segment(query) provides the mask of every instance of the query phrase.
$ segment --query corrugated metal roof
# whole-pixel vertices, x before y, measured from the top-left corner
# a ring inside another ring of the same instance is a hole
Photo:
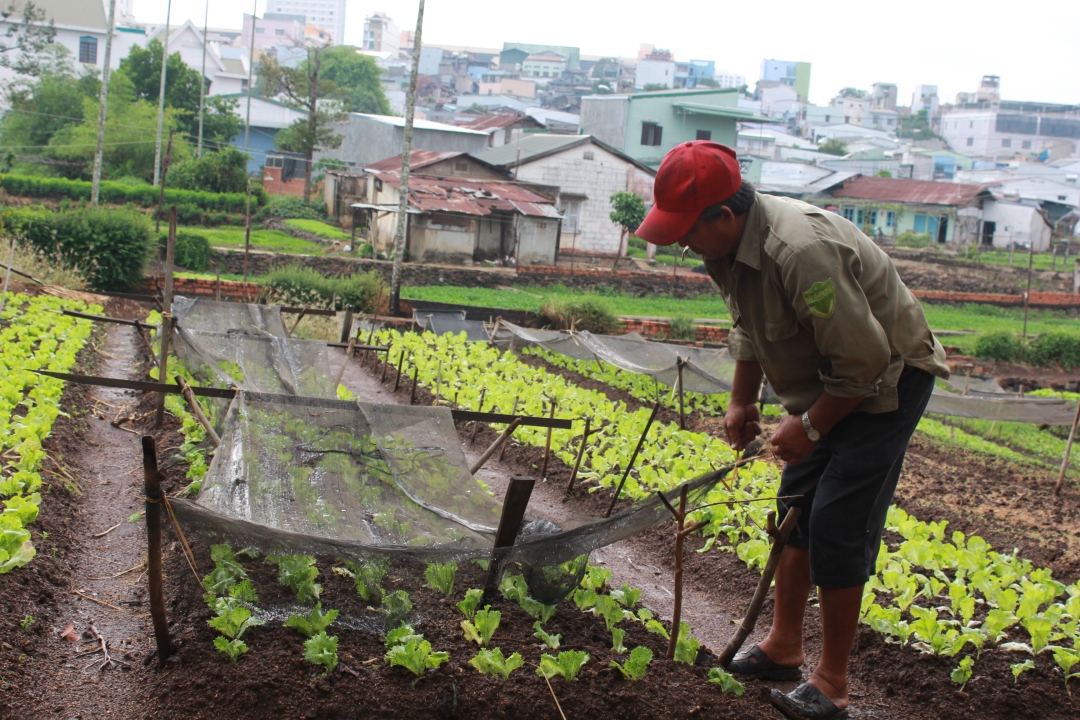
[[[542,156],[590,142],[590,136],[583,135],[537,134],[529,134],[514,142],[478,154],[479,159],[496,166],[505,167],[513,166],[517,162],[527,162],[536,157]]]
[[[689,114],[700,114],[730,118],[747,122],[762,123],[776,123],[777,121],[761,115],[750,110],[736,107],[731,107],[689,102],[672,102],[672,107]]]
[[[492,131],[510,126],[522,120],[529,121],[533,121],[528,116],[521,113],[490,113],[478,117],[470,122],[461,122],[462,126],[472,130]]]
[[[495,211],[515,212],[523,215],[537,217],[560,218],[559,212],[547,198],[527,188],[508,182],[475,181],[419,176],[409,178],[409,203],[424,212],[448,212],[479,216],[489,215]],[[375,172],[375,176],[383,182],[400,188],[400,175],[395,172]]]
[[[966,206],[981,194],[989,194],[985,185],[977,185],[915,180],[857,176],[846,182],[844,186],[831,194],[835,197],[842,197],[904,203],[961,206]]]
[[[468,154],[462,151],[447,151],[441,152],[418,149],[410,151],[410,170],[416,170],[444,161]],[[367,167],[371,170],[378,171],[400,171],[403,163],[401,154],[381,160]]]

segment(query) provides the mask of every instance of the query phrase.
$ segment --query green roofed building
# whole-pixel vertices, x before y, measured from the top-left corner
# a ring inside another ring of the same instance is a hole
[[[555,53],[567,59],[567,70],[573,71],[579,69],[580,63],[580,49],[576,47],[524,43],[504,42],[503,50],[500,54],[500,69],[507,70],[513,66],[523,64],[526,57],[537,54],[548,53]]]
[[[583,97],[581,108],[581,133],[591,135],[634,159],[653,167],[658,166],[668,151],[679,143],[699,139],[715,141],[733,147],[737,144],[737,122],[756,122],[769,123],[773,121],[754,112],[738,107],[739,91],[732,89],[687,90],[680,89],[617,95],[592,95]]]

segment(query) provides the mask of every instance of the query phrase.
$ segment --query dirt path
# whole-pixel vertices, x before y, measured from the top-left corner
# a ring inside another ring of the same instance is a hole
[[[138,435],[109,424],[125,407],[129,413],[139,398],[136,392],[95,386],[86,393],[94,408],[86,419],[87,430],[79,439],[81,448],[73,463],[83,493],[71,529],[75,542],[69,559],[71,593],[56,593],[55,610],[59,619],[47,652],[55,662],[47,666],[37,686],[42,690],[33,709],[27,708],[26,717],[79,718],[83,720],[139,717],[142,700],[132,692],[132,671],[142,671],[141,661],[153,646],[146,613],[144,564],[145,542],[144,523],[129,523],[126,519],[141,508],[141,452]],[[98,372],[107,377],[136,378],[132,360],[137,340],[133,327],[109,326]],[[101,646],[90,626],[108,641],[110,654],[121,664],[102,669],[102,653],[78,655]],[[81,635],[77,643],[59,638],[66,624],[73,621],[75,633]],[[83,598],[75,592],[109,605]]]

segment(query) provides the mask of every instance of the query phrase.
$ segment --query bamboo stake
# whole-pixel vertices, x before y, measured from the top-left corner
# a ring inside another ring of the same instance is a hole
[[[1076,434],[1078,423],[1080,423],[1080,403],[1078,403],[1077,410],[1068,438],[1060,473],[1054,491],[1055,496],[1059,496],[1063,486],[1071,452],[1071,448]]]
[[[307,312],[310,306],[305,305],[301,310],[291,328],[287,331],[286,336],[288,338],[292,337],[297,327]]]
[[[509,444],[508,442],[503,444],[502,448],[500,451],[498,460],[501,462],[503,459],[506,448]],[[515,415],[521,398],[515,398],[515,400],[511,414],[511,415]]]
[[[380,378],[380,383],[385,385],[386,377],[386,373],[390,363],[389,359],[392,348],[392,343],[387,349],[385,357],[383,361],[383,367],[382,372]]]
[[[162,555],[161,548],[161,505],[164,495],[160,488],[156,442],[152,436],[142,436],[144,480],[145,512],[148,546],[148,577],[151,612],[157,647],[159,664],[163,665],[166,659],[174,653],[174,647],[169,633],[163,587]]]
[[[435,398],[432,404],[437,406],[439,404],[441,391],[441,371],[442,361],[440,358],[437,369],[436,388]]]
[[[480,421],[474,421],[472,432],[470,438],[470,444],[475,444],[476,438],[480,425]],[[483,410],[483,406],[486,394],[486,387],[482,389],[477,409],[482,412]]]
[[[521,422],[521,418],[515,418],[470,469],[470,473],[474,475],[479,471],[495,451],[504,446]]]
[[[11,267],[13,263],[16,243],[15,235],[13,233],[11,240],[9,262],[6,268],[2,294],[0,294],[0,313],[1,315],[6,304],[6,299],[11,272]]]
[[[553,427],[549,425],[547,429],[545,448],[541,470],[541,481],[547,481],[547,469],[549,461]],[[555,399],[549,399],[550,410],[549,419],[554,419],[556,404]]]
[[[414,369],[412,381],[412,387],[410,395],[410,405],[414,405],[418,381],[418,366],[414,364]]]
[[[353,352],[356,341],[356,336],[350,339],[342,364],[340,368],[334,384],[335,390],[339,384]]]
[[[352,305],[346,305],[340,339],[341,344],[347,342],[351,334],[351,330],[353,322],[353,312]]]
[[[581,464],[588,437],[593,431],[590,430],[591,420],[590,416],[585,418],[585,426],[580,445],[575,461],[571,476],[566,489],[566,493],[569,494],[572,492],[573,486]]]
[[[176,207],[170,207],[169,227],[166,252],[165,283],[161,330],[161,344],[159,362],[159,381],[167,382],[168,345],[175,326],[175,321],[172,316],[173,278],[177,229],[177,216]],[[158,400],[155,419],[155,428],[161,428],[164,419],[165,403],[165,394],[161,393]]]
[[[394,384],[393,391],[396,392],[399,387],[405,355],[405,348],[403,347],[400,352],[399,356],[399,360],[397,368],[397,372]]]
[[[607,511],[604,516],[609,518],[618,500],[625,482],[642,447],[658,411],[660,403],[658,399],[654,404],[649,418],[643,432],[627,465]]]
[[[190,387],[178,374],[175,378],[176,383],[181,387],[181,391],[198,422],[202,425],[206,432],[207,436],[215,447],[220,447],[221,443],[220,438],[208,420]]]
[[[673,660],[678,639],[681,622],[683,561],[684,530],[687,505],[688,489],[685,484],[681,488],[679,509],[676,514],[677,532],[675,543],[675,564],[673,590],[674,594],[672,620],[667,659]]]
[[[685,430],[684,393],[683,384],[683,366],[686,362],[682,358],[677,356],[677,371],[678,375],[677,379],[679,403],[680,429]]]

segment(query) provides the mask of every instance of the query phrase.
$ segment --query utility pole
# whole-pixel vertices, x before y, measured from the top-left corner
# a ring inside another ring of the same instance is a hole
[[[392,314],[397,315],[400,310],[400,290],[407,224],[408,186],[418,71],[418,67],[422,44],[422,31],[425,0],[419,0],[417,20],[414,41],[409,85],[407,95],[405,121],[403,135],[402,164],[397,225],[394,240],[390,305]]]
[[[256,27],[257,17],[256,19],[257,0],[253,0],[252,25],[249,53],[249,68],[247,86],[247,104],[245,124],[245,133],[244,150],[245,156],[250,157],[249,152],[250,123],[254,58]],[[250,210],[252,186],[251,174],[248,170],[246,188],[245,225],[245,244],[243,269],[244,282],[248,282],[248,268],[250,248],[251,218]]]
[[[204,116],[205,110],[206,88],[206,76],[205,78],[207,45],[208,18],[209,0],[206,0],[204,15],[201,79],[200,92],[200,102],[198,132],[197,159],[202,159],[203,143]]]
[[[164,110],[167,73],[168,45],[171,16],[171,0],[168,0],[162,52],[163,56],[160,77],[158,118],[155,153],[153,186],[157,187],[160,179]]]
[[[102,84],[99,103],[99,114],[95,154],[92,178],[91,204],[96,207],[99,203],[100,186],[103,162],[103,150],[107,110],[108,87],[110,72],[112,38],[114,30],[116,0],[110,0],[108,19],[108,32],[106,37],[103,69],[102,74]]]

